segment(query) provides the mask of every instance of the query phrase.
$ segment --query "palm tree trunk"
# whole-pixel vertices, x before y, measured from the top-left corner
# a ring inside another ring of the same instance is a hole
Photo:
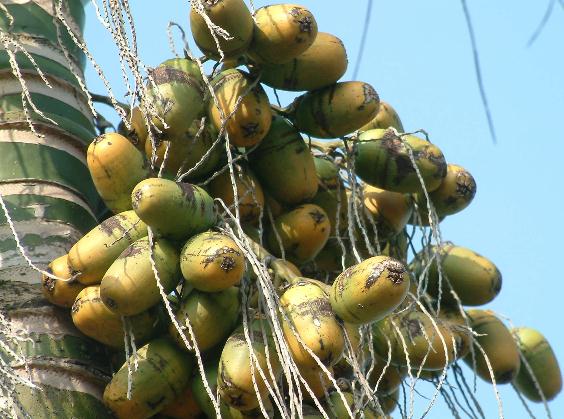
[[[56,0],[0,0],[0,175],[0,195],[12,222],[0,210],[0,371],[0,417],[13,416],[39,418],[98,418],[111,417],[101,402],[101,393],[109,377],[108,356],[102,346],[80,334],[73,326],[69,311],[56,308],[43,299],[40,288],[40,275],[20,253],[12,230],[13,226],[25,252],[34,265],[44,269],[51,260],[65,253],[78,238],[95,225],[103,207],[91,181],[85,161],[85,149],[96,133],[85,95],[82,91],[75,75],[81,78],[86,59],[71,39],[65,25],[54,17]],[[63,0],[64,20],[78,38],[82,39],[85,0]],[[29,98],[43,115],[33,111],[29,101],[22,99],[22,79],[29,93]],[[40,77],[36,65],[42,70],[51,88]],[[14,56],[21,75],[21,81],[14,70]],[[17,377],[30,380],[36,388],[19,381]],[[30,128],[28,119],[32,119],[37,136]],[[18,47],[23,47],[30,55],[25,55]]]

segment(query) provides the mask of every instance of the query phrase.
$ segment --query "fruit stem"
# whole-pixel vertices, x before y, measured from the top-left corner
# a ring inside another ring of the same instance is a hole
[[[259,244],[249,238],[252,250],[259,260],[263,261],[267,267],[273,271],[275,276],[275,285],[277,289],[281,282],[286,282],[290,284],[296,281],[299,277],[290,269],[288,267],[284,260],[275,257]]]

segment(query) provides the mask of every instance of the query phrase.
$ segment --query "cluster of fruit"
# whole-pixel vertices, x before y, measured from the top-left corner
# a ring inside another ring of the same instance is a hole
[[[511,331],[488,310],[464,310],[462,306],[478,306],[492,301],[501,290],[501,275],[491,260],[448,242],[424,246],[408,264],[408,251],[414,241],[406,226],[436,232],[438,221],[469,206],[477,187],[471,174],[460,166],[448,164],[439,148],[414,134],[405,134],[398,115],[366,82],[338,82],[348,66],[343,42],[331,34],[318,32],[314,16],[304,7],[283,4],[259,8],[253,17],[242,0],[193,1],[190,19],[193,37],[208,59],[220,60],[224,67],[207,78],[199,61],[191,59],[169,59],[151,71],[146,95],[130,113],[129,129],[98,136],[89,147],[87,161],[96,188],[113,215],[83,237],[63,256],[53,261],[43,282],[46,297],[57,306],[70,307],[74,323],[84,334],[128,356],[105,389],[104,400],[117,417],[215,417],[257,417],[301,409],[305,418],[319,417],[321,409],[331,417],[345,417],[354,410],[368,417],[386,417],[397,405],[401,380],[410,375],[431,380],[444,377],[448,366],[462,358],[486,381],[511,382],[530,400],[552,399],[561,389],[561,376],[553,351],[540,333],[526,327]],[[278,89],[307,91],[286,108],[272,106],[261,84]],[[318,407],[312,413],[301,399]]]

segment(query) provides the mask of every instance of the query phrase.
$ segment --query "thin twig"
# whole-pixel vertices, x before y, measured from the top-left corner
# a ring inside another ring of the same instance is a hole
[[[467,5],[466,0],[461,0],[461,2],[471,42],[476,76],[481,98],[487,120],[490,133],[494,144],[498,143],[494,127],[494,125],[485,90],[483,83],[479,58],[475,36],[471,18]]]

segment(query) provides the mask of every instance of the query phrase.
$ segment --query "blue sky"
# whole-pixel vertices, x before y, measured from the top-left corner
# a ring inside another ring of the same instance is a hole
[[[501,295],[487,307],[511,318],[516,325],[538,328],[548,339],[564,367],[564,334],[557,309],[562,303],[563,290],[561,240],[564,236],[563,215],[563,197],[564,135],[560,129],[564,118],[564,24],[564,9],[557,5],[544,31],[530,48],[526,44],[543,15],[548,1],[502,0],[497,1],[475,0],[469,3],[481,60],[484,82],[499,142],[492,144],[477,87],[469,38],[460,1],[375,0],[373,4],[370,27],[358,79],[372,84],[383,99],[392,104],[400,115],[406,130],[425,129],[433,142],[442,149],[448,161],[466,167],[477,180],[478,190],[475,200],[466,210],[445,220],[441,225],[443,237],[487,256],[501,269],[504,281]],[[147,65],[154,66],[170,56],[166,32],[167,21],[176,21],[188,31],[189,1],[167,0],[159,2],[132,2],[141,56]],[[349,55],[349,70],[342,80],[350,80],[357,57],[367,0],[346,2],[303,0],[299,3],[314,12],[320,30],[333,33],[344,41]],[[97,21],[91,4],[87,10],[86,39],[95,58],[102,66],[119,97],[125,91],[110,39]],[[501,387],[506,419],[529,417],[509,386]],[[497,417],[497,408],[491,387],[480,382],[478,396],[485,408],[486,419]],[[92,92],[103,92],[103,86],[89,66],[86,79]],[[564,417],[564,399],[562,395],[550,404],[554,418]],[[431,412],[430,418],[451,417],[443,404]],[[531,405],[536,417],[546,417],[541,405]],[[109,120],[116,118],[108,108],[100,108]],[[255,7],[266,5],[265,1],[254,0]],[[290,96],[282,96],[284,102],[290,102]]]

